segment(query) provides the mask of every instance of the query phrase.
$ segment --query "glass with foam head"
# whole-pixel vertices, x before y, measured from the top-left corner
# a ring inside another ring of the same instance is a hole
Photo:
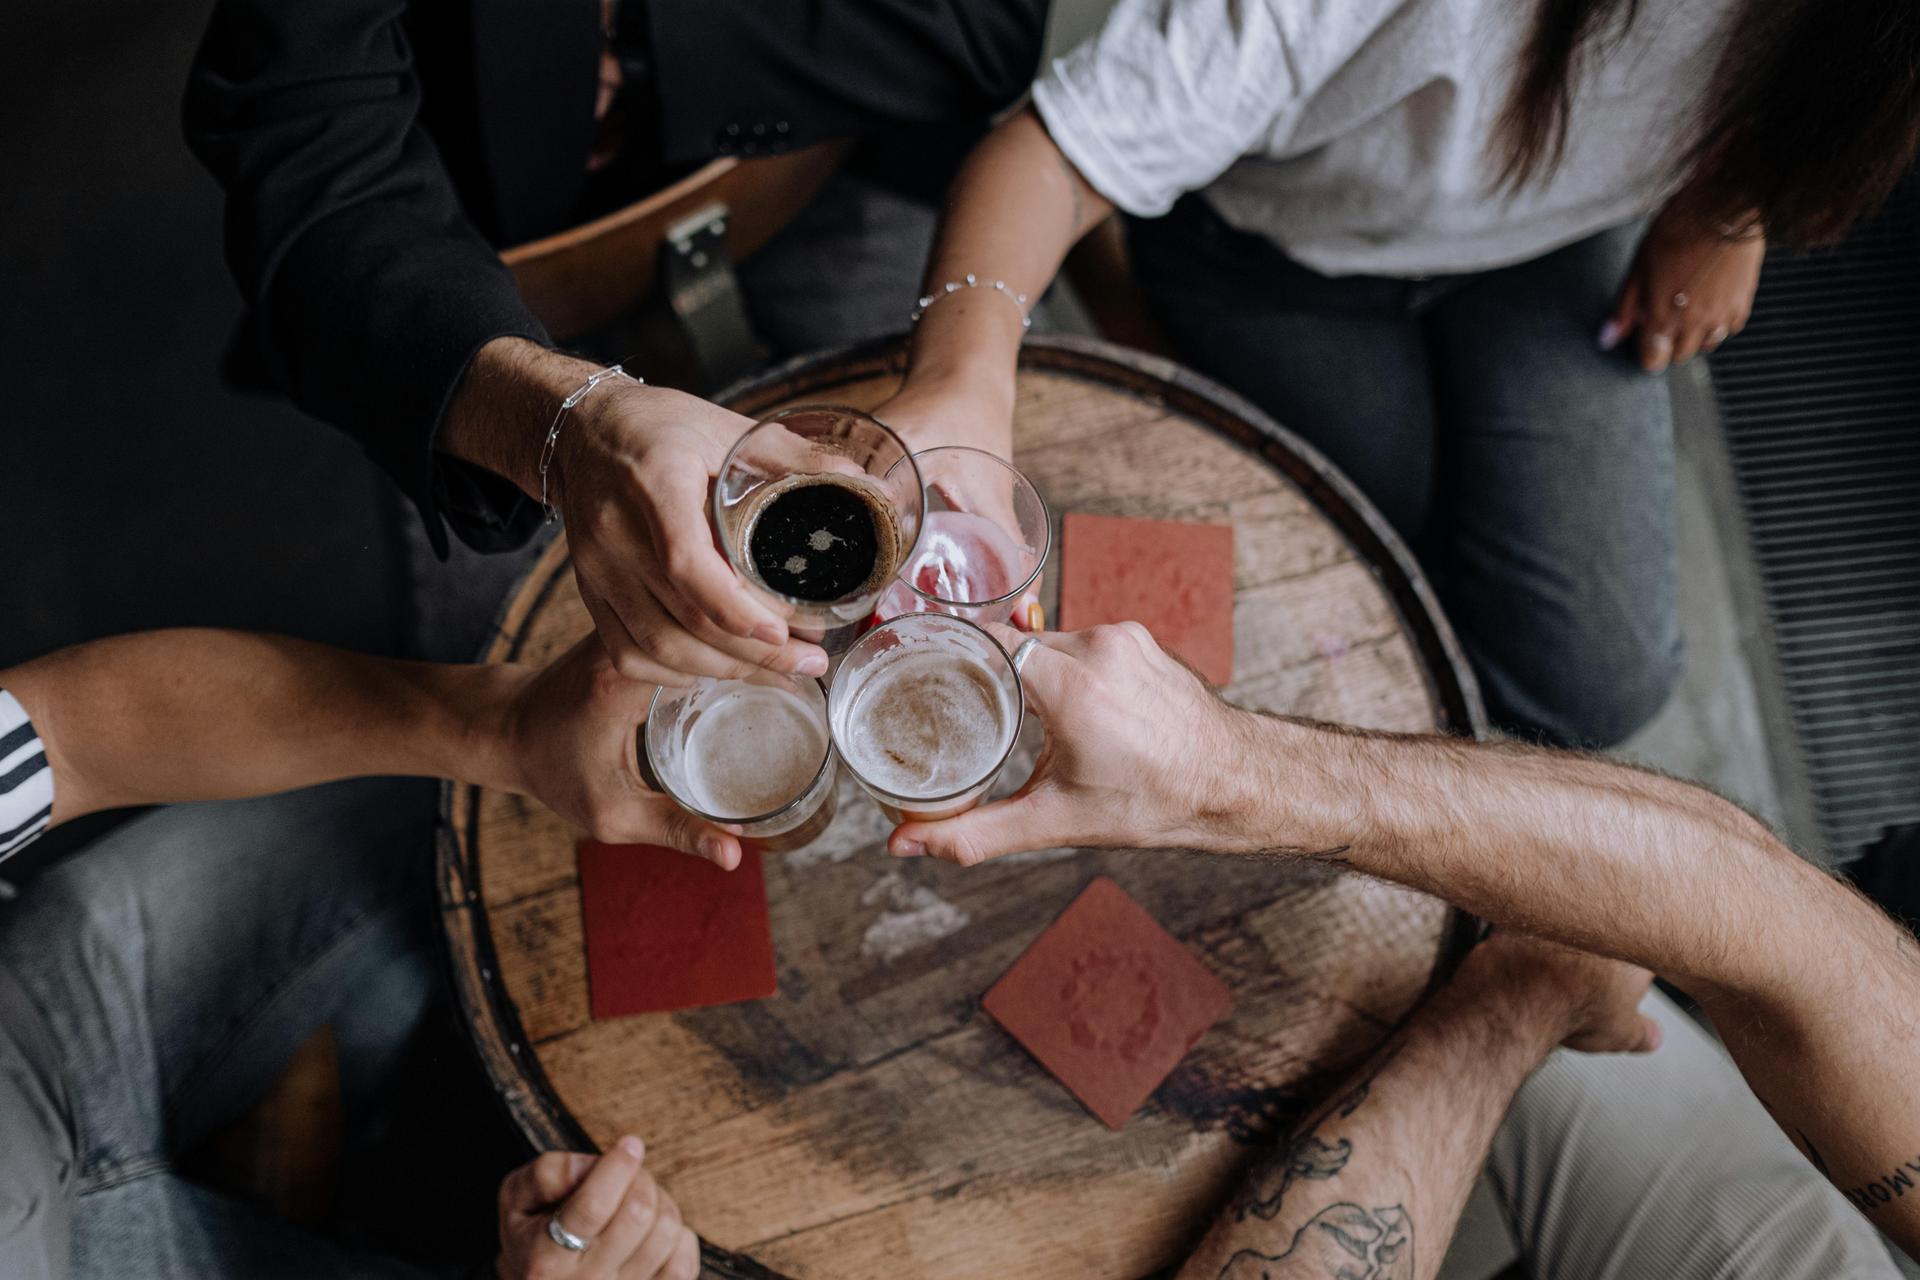
[[[717,824],[740,824],[742,837],[769,851],[794,850],[812,841],[830,824],[835,812],[836,757],[827,723],[827,698],[822,682],[768,672],[743,680],[702,680],[686,688],[659,688],[652,699],[643,737],[647,764],[655,782],[687,812]]]
[[[1033,484],[1009,463],[989,451],[960,446],[944,446],[913,454],[926,492],[921,538],[875,610],[882,619],[918,611],[945,613],[975,621],[1006,622],[1040,577],[1050,547],[1050,514]]]
[[[713,487],[712,516],[720,542],[734,570],[785,609],[797,633],[820,641],[831,653],[845,648],[912,552],[921,533],[925,497],[920,474],[905,444],[886,426],[859,410],[835,406],[805,406],[779,412],[748,430],[727,454]]]
[[[834,676],[827,703],[833,742],[850,774],[894,822],[947,818],[972,808],[995,781],[1018,739],[1024,712],[1023,690],[1013,659],[986,630],[949,614],[922,613],[906,614],[872,628],[847,652]]]

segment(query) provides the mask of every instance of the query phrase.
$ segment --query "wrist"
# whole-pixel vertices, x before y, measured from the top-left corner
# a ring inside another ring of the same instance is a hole
[[[530,787],[516,747],[516,727],[519,703],[535,674],[531,669],[515,662],[451,667],[444,696],[450,710],[453,728],[446,742],[447,759],[443,761],[437,775],[476,785],[526,795]]]
[[[1435,998],[1437,1003],[1459,1003],[1487,1028],[1543,1057],[1576,1030],[1587,991],[1558,966],[1543,959],[1539,949],[1524,938],[1499,931],[1475,947],[1462,962],[1452,981]]]
[[[1312,852],[1337,848],[1346,844],[1353,826],[1341,816],[1340,805],[1353,782],[1345,766],[1348,738],[1300,721],[1243,710],[1221,702],[1225,716],[1210,758],[1219,762],[1217,770],[1230,787],[1212,847],[1215,852],[1246,854],[1290,850]]]
[[[600,367],[522,338],[505,337],[487,342],[475,355],[449,404],[436,444],[443,451],[499,474],[531,497],[538,498],[540,487],[538,469],[545,433],[559,404]]]

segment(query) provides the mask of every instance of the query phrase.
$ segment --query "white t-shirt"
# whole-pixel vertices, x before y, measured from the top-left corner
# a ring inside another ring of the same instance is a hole
[[[1229,224],[1268,237],[1292,257],[1325,274],[1429,275],[1484,269],[1522,261],[1652,211],[1671,193],[1686,125],[1712,73],[1732,6],[1727,0],[1644,0],[1624,37],[1590,41],[1573,101],[1566,158],[1547,181],[1531,183],[1514,196],[1493,192],[1487,150],[1534,13],[1530,0],[1120,0],[1100,33],[1051,64],[1033,88],[1034,104],[1058,145],[1093,187],[1130,214],[1157,217],[1183,193],[1199,189]]]

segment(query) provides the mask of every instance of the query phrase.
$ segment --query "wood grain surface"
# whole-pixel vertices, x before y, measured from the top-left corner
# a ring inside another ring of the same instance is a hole
[[[580,834],[531,801],[478,789],[449,788],[440,889],[456,977],[483,1058],[530,1140],[542,1147],[602,1144],[627,1131],[646,1137],[651,1163],[706,1241],[709,1275],[813,1278],[1147,1276],[1179,1260],[1254,1150],[1407,1013],[1460,943],[1463,923],[1443,904],[1389,885],[1313,867],[1150,852],[1040,851],[973,869],[886,857],[884,819],[844,777],[838,818],[815,846],[766,859],[781,994],[765,1002],[598,1022],[590,1020],[574,846]],[[1338,476],[1250,409],[1165,362],[1080,342],[1035,340],[1022,363],[1015,458],[1053,510],[1233,523],[1236,531],[1235,677],[1227,696],[1241,704],[1389,729],[1477,731],[1478,698],[1411,562]],[[979,997],[1096,874],[1109,874],[1234,988],[1236,1005],[1119,1134],[1094,1119],[979,1008]],[[877,406],[897,382],[898,352],[876,347],[794,365],[731,394],[744,413],[807,401]],[[557,542],[508,603],[492,656],[540,663],[591,627]],[[1032,728],[1000,787],[1017,786],[1039,744]],[[1167,726],[1167,751],[1182,750],[1178,726]]]

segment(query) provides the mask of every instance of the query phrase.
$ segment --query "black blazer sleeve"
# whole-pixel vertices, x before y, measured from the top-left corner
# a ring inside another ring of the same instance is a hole
[[[1047,0],[665,0],[649,0],[653,71],[658,85],[662,155],[669,164],[694,163],[714,155],[788,149],[889,128],[940,124],[988,115],[1020,96],[1034,77],[1044,35]]]
[[[522,543],[538,522],[536,506],[491,474],[435,455],[433,441],[446,404],[477,348],[498,335],[548,341],[492,247],[466,218],[435,144],[418,124],[420,88],[403,26],[404,0],[220,0],[190,74],[183,114],[188,143],[227,191],[225,250],[249,309],[242,338],[254,345],[269,375],[306,411],[354,435],[419,507],[435,548],[445,555],[444,511],[464,540],[484,551]],[[581,82],[591,92],[591,66]]]

